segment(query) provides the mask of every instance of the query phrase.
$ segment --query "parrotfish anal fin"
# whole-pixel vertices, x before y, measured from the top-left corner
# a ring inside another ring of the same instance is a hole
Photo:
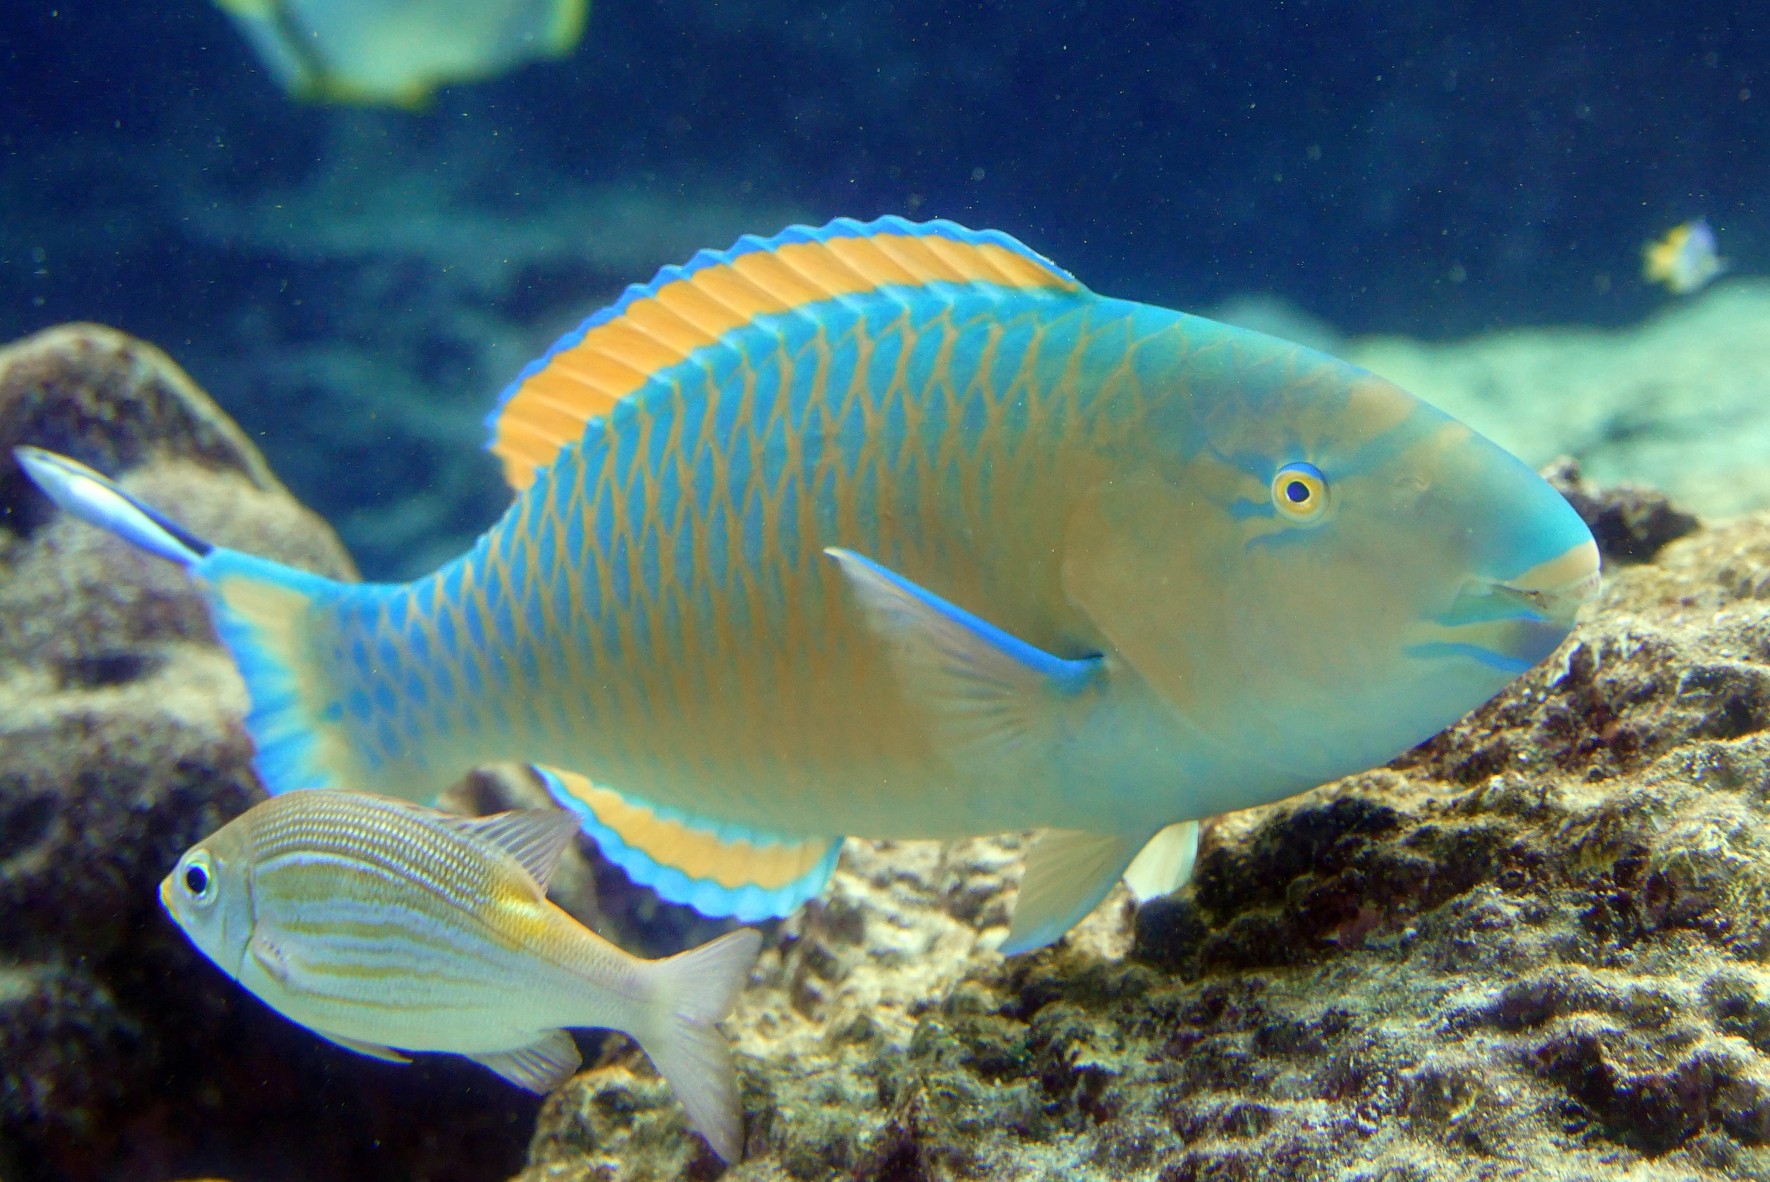
[[[1099,686],[1103,668],[1101,658],[1062,659],[1023,641],[866,558],[846,550],[830,548],[824,552],[838,563],[871,630],[877,635],[911,698],[927,711],[955,754],[970,758],[1019,759],[1037,756],[1040,737],[1054,737],[1061,715],[1085,705],[1086,692]]]
[[[311,1031],[324,1039],[353,1052],[385,1061],[403,1064],[410,1064],[412,1060],[406,1055],[387,1047],[330,1033],[309,1027]]]
[[[1199,839],[1199,821],[1191,820],[1168,826],[1151,838],[1126,869],[1123,877],[1134,898],[1140,903],[1178,890],[1190,880],[1195,864]]]
[[[949,222],[914,223],[888,216],[866,224],[842,218],[820,228],[793,226],[769,239],[746,236],[727,252],[702,251],[684,266],[664,268],[649,284],[631,286],[614,305],[595,314],[526,369],[504,392],[489,420],[491,450],[502,460],[507,481],[519,492],[585,433],[588,423],[609,414],[616,404],[655,381],[668,384],[673,369],[756,321],[834,300],[898,300],[906,289],[928,289],[936,286],[1086,293],[1073,277],[1022,244],[998,232],[975,232]]]
[[[1047,829],[1039,833],[1028,855],[1009,933],[1000,950],[1006,956],[1036,950],[1058,939],[1097,906],[1122,875],[1143,843],[1143,838],[1083,831]]]
[[[444,824],[472,837],[489,842],[513,856],[545,892],[562,853],[580,830],[578,817],[568,810],[540,808],[509,811],[482,817],[444,818]]]
[[[467,1056],[511,1082],[539,1094],[551,1092],[572,1076],[581,1064],[580,1052],[569,1034],[562,1030],[554,1030],[529,1046],[506,1052],[477,1054]]]
[[[640,801],[594,784],[578,774],[537,767],[536,771],[555,801],[575,815],[604,855],[637,882],[652,889],[669,902],[690,906],[710,916],[730,916],[746,922],[784,916],[821,891],[838,858],[842,838],[736,835],[711,823],[664,813]]]

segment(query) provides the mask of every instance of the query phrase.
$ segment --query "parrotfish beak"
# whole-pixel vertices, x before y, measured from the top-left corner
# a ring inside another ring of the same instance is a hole
[[[1589,535],[1555,557],[1505,579],[1473,578],[1465,583],[1452,614],[1470,622],[1486,620],[1490,638],[1487,647],[1506,656],[1520,672],[1548,656],[1571,631],[1580,608],[1596,596],[1601,582],[1599,552]]]

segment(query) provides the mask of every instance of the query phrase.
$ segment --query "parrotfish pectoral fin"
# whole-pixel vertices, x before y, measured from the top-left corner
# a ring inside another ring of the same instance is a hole
[[[108,531],[150,553],[189,568],[213,550],[212,546],[130,495],[97,471],[68,457],[34,447],[22,446],[14,448],[14,457],[33,482],[64,511],[81,520]]]
[[[753,929],[741,929],[681,954],[653,963],[651,1007],[644,1029],[631,1031],[687,1111],[689,1121],[723,1160],[735,1161],[742,1151],[742,1116],[729,1044],[714,1024],[728,1015],[746,982],[761,945],[761,935]]]
[[[410,1064],[412,1060],[406,1055],[387,1047],[330,1033],[310,1027],[311,1031],[324,1039],[353,1052],[385,1061],[403,1064]]]
[[[574,815],[602,853],[634,880],[670,902],[691,907],[709,916],[729,916],[746,922],[787,915],[823,889],[839,857],[841,838],[762,835],[664,812],[572,773],[536,766],[535,771],[555,801]]]
[[[880,638],[908,693],[929,712],[956,751],[983,758],[1026,757],[1036,750],[1026,741],[1049,731],[1056,717],[1099,681],[1101,658],[1063,659],[1025,642],[863,556],[835,547],[824,552],[838,563],[870,629]]]
[[[562,854],[580,830],[578,816],[568,810],[541,808],[509,811],[482,817],[446,818],[443,823],[477,839],[487,841],[513,856],[545,892]]]
[[[1144,842],[1142,838],[1084,831],[1047,829],[1038,834],[1028,855],[1009,933],[1000,950],[1005,957],[1033,951],[1057,940],[1098,905],[1125,871]]]
[[[1192,820],[1171,825],[1158,832],[1144,847],[1125,870],[1123,878],[1138,903],[1175,892],[1190,880],[1195,864],[1199,840],[1199,821]]]
[[[508,1052],[473,1054],[465,1056],[493,1071],[505,1079],[530,1091],[543,1095],[556,1089],[574,1074],[582,1062],[580,1052],[570,1035],[562,1030],[554,1030],[529,1046]]]

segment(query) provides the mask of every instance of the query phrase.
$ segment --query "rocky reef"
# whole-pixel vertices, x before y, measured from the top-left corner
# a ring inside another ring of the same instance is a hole
[[[245,436],[161,352],[106,328],[75,326],[47,331],[0,352],[0,1176],[8,1180],[152,1179],[220,1172],[242,1179],[337,1180],[389,1175],[458,1180],[498,1177],[520,1166],[535,1102],[468,1065],[435,1058],[405,1072],[323,1045],[257,1003],[202,959],[161,913],[154,888],[185,847],[261,797],[243,728],[244,688],[214,639],[205,608],[180,571],[54,512],[12,462],[11,447],[25,442],[63,451],[110,473],[202,534],[337,576],[352,574],[351,562],[324,523],[292,501]]]
[[[1596,491],[1564,467],[1556,478],[1599,531],[1612,567],[1602,601],[1560,652],[1462,723],[1386,767],[1208,825],[1193,883],[1138,910],[1117,893],[1057,947],[1006,962],[996,953],[1019,872],[1019,836],[955,844],[851,842],[827,894],[777,928],[732,1021],[747,1114],[746,1156],[725,1178],[892,1182],[1008,1178],[1148,1180],[1739,1179],[1770,1174],[1770,515],[1702,527],[1648,491]],[[434,1055],[401,1069],[329,1047],[265,1010],[201,960],[159,914],[152,887],[185,845],[257,799],[237,679],[180,572],[55,514],[5,458],[0,475],[0,1177],[17,1179],[393,1177],[571,1182],[715,1178],[721,1170],[637,1049],[620,1037],[584,1039],[591,1065],[540,1106],[470,1065]],[[239,432],[156,351],[110,331],[82,326],[45,333],[0,354],[0,448],[32,442],[93,462],[206,535],[339,575],[351,567],[327,529],[289,499]],[[652,953],[705,937],[704,924],[658,903],[580,850],[556,884],[563,903],[608,934]],[[475,775],[449,798],[463,810],[499,808],[534,791],[520,776]]]

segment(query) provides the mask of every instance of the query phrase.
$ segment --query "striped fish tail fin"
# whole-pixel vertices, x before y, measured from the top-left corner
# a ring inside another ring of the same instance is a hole
[[[259,774],[273,795],[296,787],[366,786],[354,781],[350,751],[336,727],[339,697],[318,664],[319,655],[336,647],[344,602],[377,590],[346,584],[206,542],[95,471],[65,456],[32,447],[14,448],[15,458],[37,486],[65,512],[189,570],[202,583],[211,603],[216,628],[246,682],[251,704],[246,724],[255,744]]]
[[[632,1032],[688,1113],[689,1122],[721,1158],[729,1162],[738,1160],[743,1146],[742,1113],[730,1048],[715,1024],[728,1015],[747,981],[761,944],[760,932],[742,928],[686,952],[651,963],[651,1004],[642,1029]]]

